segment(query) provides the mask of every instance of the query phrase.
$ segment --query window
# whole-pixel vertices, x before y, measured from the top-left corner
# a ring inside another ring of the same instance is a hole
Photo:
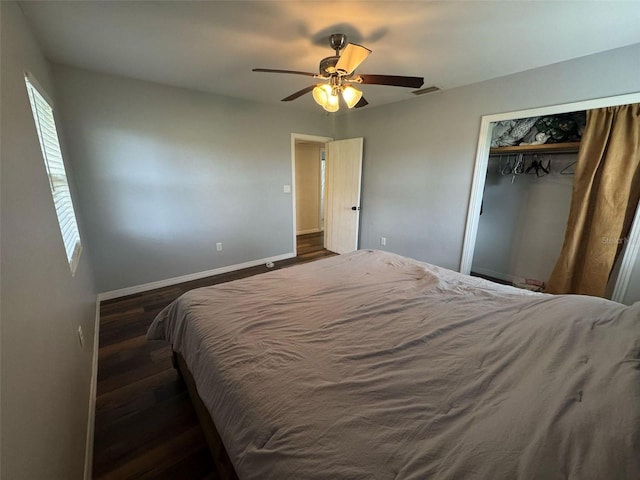
[[[33,115],[47,173],[54,203],[67,257],[72,274],[75,272],[81,251],[81,243],[75,214],[60,146],[52,108],[50,104],[37,89],[26,74],[25,80]]]

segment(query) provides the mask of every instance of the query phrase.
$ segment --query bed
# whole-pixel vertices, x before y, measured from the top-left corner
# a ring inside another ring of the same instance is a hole
[[[364,250],[188,292],[159,313],[148,331],[148,338],[170,342],[223,444],[236,476],[241,479],[382,479],[387,480],[460,479],[640,479],[640,303],[630,307],[595,297],[545,295],[496,284],[386,252]]]

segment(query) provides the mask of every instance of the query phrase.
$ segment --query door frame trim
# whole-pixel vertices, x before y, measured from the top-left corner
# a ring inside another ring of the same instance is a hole
[[[296,204],[296,180],[295,182],[296,174],[295,166],[296,160],[296,150],[295,148],[296,140],[313,142],[318,143],[326,143],[334,140],[334,137],[319,136],[307,134],[295,133],[291,133],[291,186],[292,208],[293,245],[293,250],[294,256],[297,256],[297,238],[296,231],[297,233]]]
[[[640,103],[640,92],[634,93],[594,99],[575,102],[482,116],[472,184],[470,195],[459,271],[464,274],[470,274],[475,247],[480,214],[480,208],[484,193],[485,180],[488,162],[493,122],[523,118],[542,115],[548,115],[637,103]],[[631,271],[639,248],[631,248],[624,251],[620,269],[617,277],[614,291],[611,299],[620,302],[624,299],[628,285]],[[629,236],[630,239],[640,238],[640,215],[636,214]]]

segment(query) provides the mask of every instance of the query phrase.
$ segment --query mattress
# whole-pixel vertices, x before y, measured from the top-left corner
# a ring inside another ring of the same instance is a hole
[[[389,253],[365,250],[185,293],[158,315],[148,331],[148,339],[166,339],[184,358],[223,441],[240,479],[386,479],[591,479],[640,478],[640,303],[629,307],[600,298],[581,296],[552,296],[499,285]]]

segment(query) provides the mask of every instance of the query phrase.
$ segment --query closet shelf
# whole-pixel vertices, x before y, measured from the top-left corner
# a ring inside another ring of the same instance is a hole
[[[575,153],[579,151],[580,142],[570,142],[568,143],[558,143],[535,145],[512,146],[506,147],[494,147],[490,148],[490,154],[503,154],[526,153]]]

